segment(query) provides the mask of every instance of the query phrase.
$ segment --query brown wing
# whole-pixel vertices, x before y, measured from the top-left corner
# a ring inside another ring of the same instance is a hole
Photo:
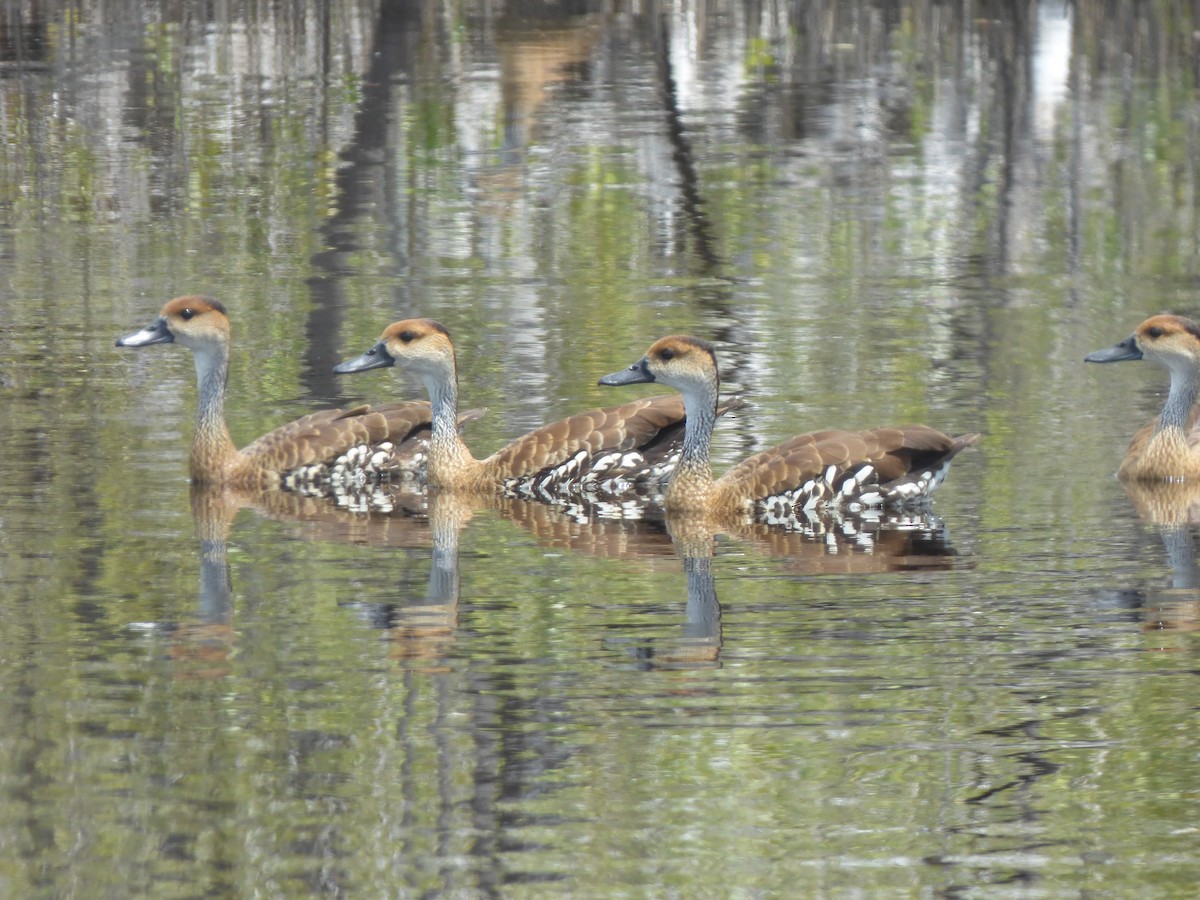
[[[790,505],[805,508],[831,503],[854,502],[873,505],[923,498],[939,484],[953,455],[978,440],[976,433],[952,437],[925,425],[907,425],[858,431],[828,430],[799,435],[745,460],[720,479],[722,488],[759,502],[779,499]]]
[[[362,445],[373,445],[389,440],[397,449],[407,442],[428,435],[431,405],[426,401],[405,401],[377,406],[362,405],[348,410],[333,409],[314,413],[288,423],[262,436],[241,451],[242,457],[257,467],[276,472],[286,472],[302,467],[321,463],[329,464],[350,449]]]
[[[580,413],[539,428],[503,447],[490,458],[488,463],[504,476],[512,478],[527,477],[570,460],[580,451],[595,453],[604,450],[629,450],[652,445],[668,429],[682,424],[685,415],[682,398],[677,394],[635,400],[616,406],[595,409]]]
[[[681,395],[673,394],[630,401],[620,405],[587,411],[540,428],[504,447],[488,460],[510,487],[520,486],[541,493],[582,490],[590,492],[613,493],[659,484],[667,478],[678,462],[686,420]],[[718,408],[718,416],[744,405],[740,398],[732,398]]]

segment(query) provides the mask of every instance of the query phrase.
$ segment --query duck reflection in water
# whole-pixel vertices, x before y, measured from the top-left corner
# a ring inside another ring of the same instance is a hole
[[[1138,608],[1140,625],[1144,631],[1169,631],[1190,632],[1200,630],[1200,574],[1195,546],[1195,529],[1200,523],[1200,482],[1179,482],[1123,480],[1122,486],[1142,520],[1155,529],[1163,545],[1166,561],[1171,571],[1169,586],[1154,586],[1124,593],[1122,603]]]
[[[198,678],[218,678],[229,674],[228,662],[234,643],[232,582],[227,557],[227,540],[231,518],[223,489],[192,486],[190,499],[194,526],[199,545],[200,555],[199,595],[195,619],[166,627],[170,635],[170,656],[177,661],[189,664],[188,676]]]
[[[709,667],[718,664],[723,637],[714,566],[719,564],[718,535],[771,563],[780,574],[810,576],[952,570],[965,564],[951,543],[946,525],[927,509],[890,513],[872,511],[856,516],[833,511],[805,516],[803,525],[788,529],[753,521],[715,526],[707,516],[668,512],[657,498],[624,499],[620,504],[596,498],[575,497],[556,506],[507,498],[501,502],[501,513],[537,536],[540,542],[597,557],[635,560],[659,567],[664,560],[681,565],[687,581],[682,633],[649,641],[639,637],[634,655],[639,664],[651,668]]]
[[[192,486],[191,502],[200,549],[200,596],[195,621],[170,626],[173,657],[199,663],[191,674],[221,675],[234,642],[234,603],[226,547],[233,521],[242,508],[288,524],[299,540],[430,551],[429,577],[423,591],[405,585],[385,598],[361,588],[344,602],[389,636],[392,657],[412,669],[428,672],[446,671],[458,633],[460,613],[460,537],[478,513],[510,521],[542,546],[598,558],[631,561],[653,570],[665,567],[684,574],[685,599],[680,632],[646,641],[640,634],[633,652],[638,664],[658,669],[718,666],[723,639],[721,616],[713,569],[717,534],[706,520],[662,513],[661,508],[648,503],[628,519],[603,518],[585,505],[559,506],[496,494],[480,495],[422,489],[408,483],[382,486],[389,514],[362,514],[339,508],[323,500],[280,491],[238,491],[222,486]],[[930,515],[914,515],[906,518],[856,522],[831,518],[808,531],[787,531],[751,522],[731,535],[753,551],[777,559],[780,572],[807,574],[880,572],[951,568],[958,562],[941,523]]]
[[[433,489],[428,492],[426,512],[432,543],[429,578],[422,598],[416,600],[393,598],[378,602],[365,594],[345,604],[357,608],[372,624],[386,631],[393,643],[392,656],[407,667],[427,672],[440,672],[449,668],[449,652],[457,633],[460,604],[460,538],[469,523],[480,514],[506,520],[532,536],[539,546],[604,559],[623,559],[656,568],[674,559],[672,544],[659,523],[639,521],[624,522],[568,515],[563,509],[537,501],[498,494],[477,494]]]
[[[658,527],[610,521],[585,525],[542,503],[498,496],[476,496],[424,490],[409,482],[373,486],[370,514],[337,507],[324,499],[275,490],[239,490],[219,485],[191,485],[191,511],[200,549],[199,597],[194,616],[182,621],[155,622],[147,628],[168,637],[171,657],[188,666],[180,673],[190,677],[220,677],[229,674],[229,662],[236,638],[234,595],[227,548],[234,521],[243,509],[289,525],[297,540],[430,552],[430,569],[423,593],[403,584],[384,601],[364,592],[343,605],[359,609],[373,625],[383,629],[391,643],[390,656],[413,668],[429,672],[445,671],[458,632],[460,591],[459,552],[461,533],[479,512],[508,519],[534,536],[539,543],[604,558],[636,559],[655,565],[671,557],[671,542]],[[415,569],[404,564],[402,578]]]
[[[540,543],[599,558],[635,561],[644,568],[682,570],[685,577],[685,598],[682,624],[677,632],[646,639],[642,630],[631,651],[637,664],[648,669],[686,669],[718,667],[722,645],[721,610],[717,595],[713,570],[714,535],[706,530],[693,533],[683,530],[673,530],[652,501],[626,501],[618,506],[628,518],[598,515],[597,508],[612,509],[612,503],[577,498],[573,503],[554,506],[511,497],[502,500],[502,513],[538,538]],[[629,643],[609,635],[605,643],[620,650],[629,650]]]
[[[637,651],[637,662],[645,668],[674,670],[719,667],[723,639],[720,604],[717,595],[713,567],[715,538],[711,533],[703,530],[695,533],[680,529],[670,531],[671,540],[681,562],[686,581],[685,620],[680,634],[653,642],[642,642]]]
[[[425,515],[431,541],[430,568],[424,595],[419,599],[375,601],[365,594],[342,605],[355,607],[367,616],[372,624],[386,632],[389,640],[391,657],[413,670],[434,673],[450,671],[449,656],[456,640],[459,621],[460,597],[459,550],[461,533],[478,510],[471,499],[444,492],[433,492],[426,497]]]
[[[664,533],[715,536],[723,533],[754,550],[781,561],[791,572],[810,575],[829,574],[863,574],[918,569],[950,569],[964,563],[953,546],[943,520],[924,505],[903,509],[795,509],[785,522],[767,521],[750,516],[713,517],[705,510],[673,510],[666,507],[661,494],[650,493],[615,499],[584,495],[556,499],[549,505],[576,523],[618,522],[656,528]]]
[[[243,510],[251,510],[264,517],[290,524],[300,540],[411,548],[431,546],[425,495],[410,483],[390,485],[385,501],[392,514],[367,516],[332,505],[324,499],[284,491],[237,489],[222,485],[192,483],[190,490],[190,506],[199,547],[199,596],[194,618],[177,622],[155,622],[152,630],[169,635],[171,657],[192,665],[187,674],[191,677],[218,677],[228,674],[228,660],[235,641],[234,614],[235,608],[231,574],[227,553],[228,541],[236,516]]]
[[[808,518],[806,528],[786,529],[753,522],[716,528],[708,517],[671,513],[651,500],[614,504],[577,498],[572,504],[556,507],[527,503],[544,520],[555,516],[573,529],[564,545],[598,555],[645,559],[669,557],[681,564],[686,580],[685,616],[681,634],[647,640],[640,628],[632,652],[638,664],[649,669],[707,668],[719,665],[724,635],[714,567],[719,565],[720,547],[736,547],[770,562],[770,567],[782,575],[870,574],[919,571],[947,571],[962,565],[943,522],[927,510],[896,514],[878,514],[865,518],[832,513]],[[611,635],[606,641],[611,645],[629,646],[629,642]],[[602,545],[606,552],[595,552]]]

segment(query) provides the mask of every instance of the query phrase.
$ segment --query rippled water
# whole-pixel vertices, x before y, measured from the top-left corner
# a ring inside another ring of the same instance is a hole
[[[1165,375],[1149,366],[1084,367],[1083,354],[1123,339],[1146,314],[1196,311],[1198,129],[1192,14],[1172,4],[807,4],[605,5],[344,3],[333,11],[299,0],[263,7],[15,6],[0,12],[0,301],[0,461],[0,688],[0,892],[14,896],[376,895],[811,896],[1191,896],[1198,873],[1195,681],[1200,598],[1186,495],[1127,496],[1112,475],[1131,434],[1161,403]],[[464,404],[490,409],[467,433],[477,456],[553,417],[636,394],[594,384],[672,331],[717,340],[724,386],[751,404],[717,429],[718,470],[799,430],[916,420],[985,438],[957,461],[925,519],[829,523],[811,533],[682,534],[670,523],[520,502],[399,494],[389,515],[367,515],[314,499],[193,493],[185,480],[195,372],[182,347],[115,350],[113,338],[148,323],[168,297],[207,291],[228,304],[236,331],[228,416],[239,443],[314,408],[419,394],[420,386],[391,369],[340,381],[329,371],[402,315],[433,315],[455,335]]]

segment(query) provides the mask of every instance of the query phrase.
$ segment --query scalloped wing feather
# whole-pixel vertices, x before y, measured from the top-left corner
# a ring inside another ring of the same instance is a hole
[[[619,405],[591,410],[551,423],[507,445],[487,460],[509,488],[520,487],[532,493],[555,493],[565,489],[616,493],[649,485],[660,485],[678,465],[686,419],[682,397],[674,394],[634,400]],[[734,396],[718,408],[718,416],[742,407],[745,401]]]
[[[630,401],[617,406],[595,409],[574,415],[542,427],[512,442],[498,451],[485,462],[502,477],[513,478],[527,477],[566,462],[582,451],[593,454],[603,450],[630,450],[650,443],[665,430],[682,424],[685,415],[682,400],[677,394]]]
[[[392,443],[398,456],[404,444],[428,436],[431,409],[427,401],[406,401],[376,406],[361,405],[347,410],[336,409],[317,412],[288,423],[262,436],[242,450],[239,455],[244,468],[283,473],[306,466],[331,463],[353,447],[375,445],[385,441]]]
[[[795,436],[742,462],[718,481],[722,495],[767,505],[781,503],[803,509],[847,503],[878,505],[892,501],[900,502],[926,496],[938,483],[952,457],[979,437],[973,434],[951,437],[926,425],[909,425],[857,431],[832,429]]]

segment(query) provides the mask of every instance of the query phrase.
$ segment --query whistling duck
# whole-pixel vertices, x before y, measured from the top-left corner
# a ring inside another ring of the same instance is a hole
[[[375,346],[360,356],[336,366],[334,372],[353,373],[397,365],[421,377],[432,402],[432,432],[429,445],[428,483],[441,489],[475,491],[503,488],[514,492],[548,497],[574,492],[614,493],[654,487],[664,479],[677,460],[685,410],[677,396],[660,396],[580,413],[544,426],[509,443],[485,459],[476,459],[459,436],[455,424],[458,390],[455,350],[448,329],[432,319],[407,319],[388,326]],[[735,400],[720,412],[741,404]]]
[[[314,413],[277,428],[240,450],[235,447],[223,416],[229,360],[230,325],[224,305],[209,297],[187,296],[170,300],[151,325],[116,340],[117,347],[140,347],[176,341],[193,352],[199,388],[195,430],[190,455],[191,482],[259,489],[269,487],[311,487],[329,477],[372,478],[383,474],[406,478],[418,474],[423,464],[431,410],[426,401],[412,401],[373,407],[362,405],[346,411],[335,409]]]
[[[1093,352],[1085,357],[1086,362],[1104,363],[1148,359],[1166,368],[1170,373],[1169,392],[1160,415],[1136,433],[1118,469],[1118,477],[1123,480],[1154,481],[1186,481],[1200,479],[1200,408],[1196,405],[1200,392],[1200,325],[1183,317],[1163,314],[1151,317],[1139,324],[1131,336],[1109,348]]]
[[[977,440],[977,433],[951,437],[925,425],[909,425],[860,431],[826,430],[795,436],[776,446],[752,456],[714,481],[709,462],[710,442],[719,390],[719,373],[713,346],[704,340],[685,336],[668,336],[654,343],[637,364],[599,379],[602,386],[657,382],[680,390],[686,409],[686,431],[680,460],[663,493],[668,511],[707,514],[721,519],[756,513],[768,522],[791,522],[797,511],[822,507],[840,507],[851,510],[875,506],[900,506],[923,501],[941,482],[954,455]]]

